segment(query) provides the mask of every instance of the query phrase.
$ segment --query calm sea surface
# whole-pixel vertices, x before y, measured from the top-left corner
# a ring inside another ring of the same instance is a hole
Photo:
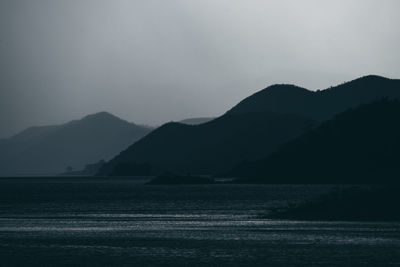
[[[400,266],[400,223],[354,222],[312,222],[267,220],[260,217],[272,208],[286,205],[287,201],[294,203],[314,197],[334,189],[333,186],[244,185],[166,186],[145,186],[142,180],[115,178],[0,178],[0,266]]]

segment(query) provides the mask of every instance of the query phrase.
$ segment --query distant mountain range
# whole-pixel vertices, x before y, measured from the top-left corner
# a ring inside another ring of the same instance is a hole
[[[228,170],[238,165],[244,166],[248,162],[267,157],[277,150],[284,144],[304,134],[323,122],[348,109],[383,98],[391,99],[400,97],[400,80],[393,80],[377,76],[366,76],[344,84],[324,90],[315,92],[291,85],[275,85],[267,88],[245,99],[222,116],[209,122],[195,126],[186,125],[179,123],[169,123],[160,127],[144,138],[134,144],[107,163],[100,170],[98,175],[133,175],[156,174],[167,171],[198,174],[217,174]]]
[[[333,183],[351,184],[380,183],[400,183],[400,100],[382,100],[362,105],[357,108],[346,111],[338,115],[283,146],[271,155],[253,162],[242,164],[234,169],[230,174],[237,177],[244,177],[239,181],[255,183],[316,183],[320,184]]]
[[[57,174],[65,171],[69,165],[69,170],[76,170],[84,167],[86,164],[98,162],[103,159],[108,160],[117,155],[121,150],[125,149],[130,145],[150,132],[152,129],[127,122],[111,114],[105,112],[101,112],[61,125],[37,127],[32,127],[8,139],[4,139],[0,141],[0,175],[26,175]]]
[[[197,125],[205,123],[210,121],[216,118],[214,117],[202,117],[198,118],[193,118],[185,119],[179,122],[181,123],[191,125]]]

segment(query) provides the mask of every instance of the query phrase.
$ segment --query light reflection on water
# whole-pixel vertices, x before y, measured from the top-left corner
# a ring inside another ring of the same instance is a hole
[[[4,237],[17,236],[21,237],[26,234],[40,238],[41,235],[54,236],[60,235],[72,238],[77,235],[84,236],[109,235],[117,236],[128,235],[132,238],[160,237],[167,238],[177,238],[203,240],[253,240],[290,242],[291,243],[308,242],[324,244],[340,243],[359,244],[371,243],[377,244],[395,244],[400,245],[400,223],[350,222],[315,222],[293,221],[281,221],[251,218],[239,215],[230,216],[226,215],[201,215],[173,214],[169,215],[159,214],[150,215],[128,214],[91,214],[86,216],[80,215],[72,216],[68,219],[22,218],[0,218],[0,234]]]
[[[312,266],[383,266],[400,264],[400,224],[377,222],[322,222],[282,221],[261,219],[260,215],[270,208],[285,204],[287,200],[300,201],[327,191],[331,187],[301,186],[254,186],[236,185],[169,187],[151,187],[125,181],[102,181],[98,183],[81,181],[43,182],[37,185],[31,179],[28,186],[21,181],[11,181],[5,182],[0,180],[0,266],[17,265],[53,265],[158,266]]]

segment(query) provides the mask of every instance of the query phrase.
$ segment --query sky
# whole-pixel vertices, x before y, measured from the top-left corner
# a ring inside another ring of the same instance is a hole
[[[312,90],[321,89],[368,74],[376,74],[400,79],[400,15],[400,1],[392,0],[167,0],[0,0],[0,137],[7,137],[29,126],[62,123],[101,111],[108,111],[126,120],[140,124],[155,125],[192,117],[219,116],[244,98],[274,83],[292,83]]]

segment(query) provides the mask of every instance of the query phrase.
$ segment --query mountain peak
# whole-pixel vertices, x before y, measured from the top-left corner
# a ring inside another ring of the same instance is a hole
[[[228,113],[236,113],[261,112],[268,111],[279,112],[281,109],[281,107],[288,106],[295,106],[298,101],[302,102],[301,101],[313,94],[313,92],[301,87],[289,84],[277,84],[268,87],[250,96],[242,101],[230,110]],[[285,113],[292,113],[290,112],[282,112]]]
[[[350,83],[352,84],[356,83],[369,84],[373,84],[387,81],[391,81],[391,79],[382,76],[374,75],[367,75],[356,79],[352,81],[350,81],[344,84],[348,84]]]
[[[352,95],[353,97],[357,96],[364,100],[360,102],[369,102],[367,98],[370,100],[376,100],[377,96],[379,98],[386,96],[386,97],[399,96],[399,80],[386,78],[386,77],[375,75],[367,75],[344,83],[330,88],[322,91],[322,93],[341,95]],[[386,93],[382,93],[382,89],[386,91]]]
[[[82,118],[82,120],[90,120],[107,119],[112,119],[121,120],[120,118],[110,113],[105,111],[102,111],[97,113],[91,114],[90,114]]]
[[[120,118],[110,113],[103,111],[104,112],[100,112],[88,115],[80,119],[71,121],[65,124],[64,127],[68,127],[66,126],[77,128],[85,127],[86,128],[92,128],[92,129],[97,127],[99,129],[116,127],[125,126],[125,127],[129,125],[136,126],[138,126],[133,123],[131,123]]]
[[[361,77],[355,80],[390,80],[389,78],[377,75],[369,74],[371,75],[368,75]]]
[[[304,88],[291,84],[277,84],[270,86],[261,91],[262,92],[278,94],[283,95],[297,93],[307,93],[312,92]]]

